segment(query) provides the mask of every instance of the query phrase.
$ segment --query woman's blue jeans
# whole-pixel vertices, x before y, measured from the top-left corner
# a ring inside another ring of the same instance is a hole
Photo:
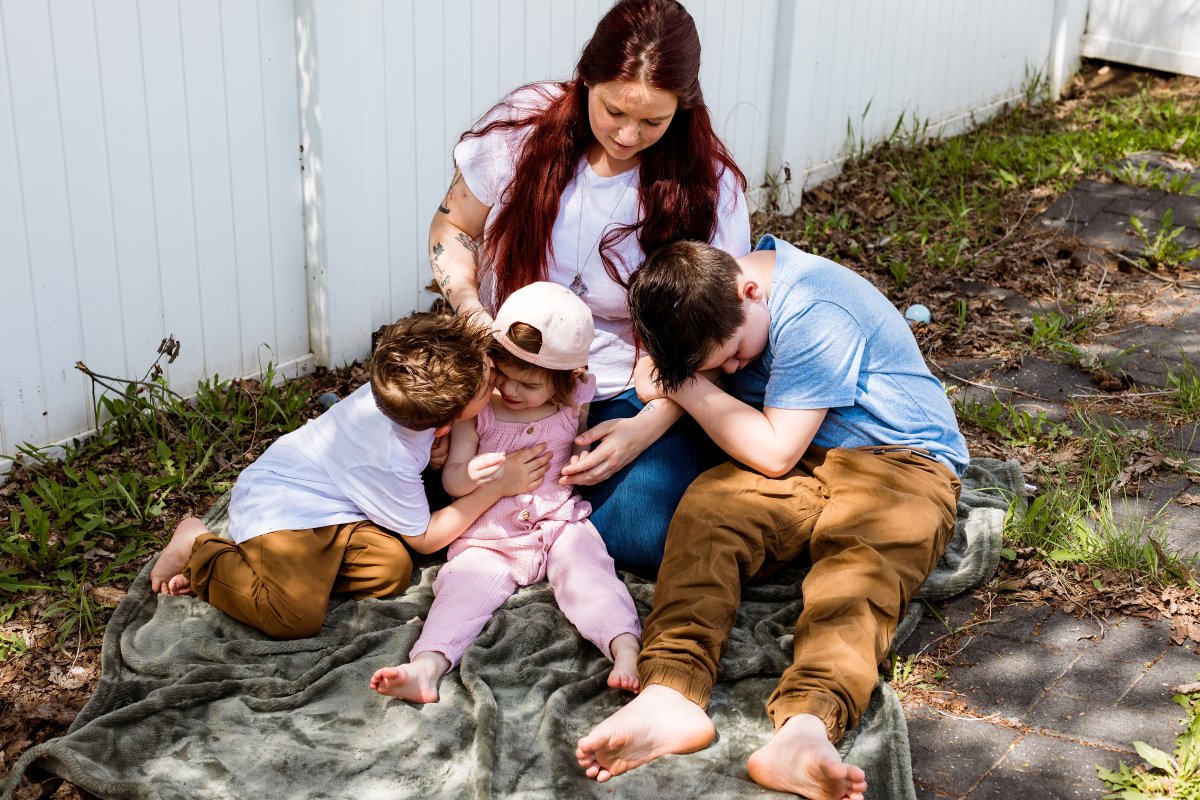
[[[591,502],[593,509],[590,519],[599,531],[617,567],[650,578],[655,578],[662,559],[667,529],[675,509],[686,488],[699,474],[721,462],[725,457],[690,416],[684,416],[633,461],[600,484],[578,487],[583,497]],[[645,406],[631,389],[610,399],[591,403],[588,421],[589,429],[602,421],[635,416]]]

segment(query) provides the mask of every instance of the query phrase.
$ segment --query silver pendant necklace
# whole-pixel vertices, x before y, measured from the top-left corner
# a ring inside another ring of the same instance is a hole
[[[581,298],[587,293],[589,288],[582,278],[582,274],[594,251],[598,252],[598,248],[611,221],[632,184],[632,177],[626,177],[624,181],[624,187],[612,209],[605,218],[608,222],[602,225],[600,234],[581,263],[581,234],[584,217],[590,196],[590,175],[591,169],[586,157],[582,161],[582,169],[578,179],[583,185],[577,230],[576,255],[576,273],[568,288],[574,293]],[[635,172],[635,168],[626,171],[631,174]]]

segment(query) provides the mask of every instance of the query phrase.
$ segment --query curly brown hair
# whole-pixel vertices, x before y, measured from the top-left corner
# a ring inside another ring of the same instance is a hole
[[[488,377],[487,360],[494,340],[489,327],[474,315],[454,316],[420,313],[402,319],[386,329],[379,339],[371,361],[370,380],[377,407],[394,422],[412,430],[422,430],[441,427],[455,420],[484,387]]]

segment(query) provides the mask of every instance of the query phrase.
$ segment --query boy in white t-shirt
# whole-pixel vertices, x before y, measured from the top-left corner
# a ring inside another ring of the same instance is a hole
[[[494,389],[489,349],[493,341],[489,328],[470,317],[416,315],[397,322],[383,334],[372,357],[370,382],[301,428],[282,437],[242,473],[233,490],[229,511],[231,542],[214,535],[196,518],[183,519],[151,571],[152,591],[175,595],[193,593],[232,617],[281,640],[316,635],[324,621],[330,593],[345,593],[357,599],[395,595],[408,587],[413,565],[408,549],[427,554],[446,546],[501,497],[528,491],[540,483],[550,457],[540,444],[507,455],[497,479],[431,515],[421,477],[436,437],[445,434],[453,421],[475,417]]]

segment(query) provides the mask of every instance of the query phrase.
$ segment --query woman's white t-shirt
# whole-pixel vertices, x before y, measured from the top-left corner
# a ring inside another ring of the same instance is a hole
[[[633,223],[639,219],[639,166],[613,177],[601,177],[582,157],[571,182],[563,192],[552,234],[552,254],[548,266],[548,280],[570,287],[578,274],[588,290],[581,296],[593,313],[596,335],[590,350],[589,369],[597,378],[596,400],[610,399],[631,386],[635,352],[624,287],[609,278],[599,254],[599,241],[608,229]],[[503,204],[529,127],[496,131],[461,141],[454,149],[454,161],[471,191],[480,202],[491,207],[484,234]],[[732,172],[721,172],[716,231],[709,243],[738,257],[750,252],[749,208]],[[562,91],[555,83],[517,90],[505,99],[512,109],[502,106],[483,120],[521,116],[544,106]],[[626,277],[642,264],[645,257],[634,233],[608,250],[620,273]],[[494,312],[494,288],[487,272],[480,290],[484,304]]]

